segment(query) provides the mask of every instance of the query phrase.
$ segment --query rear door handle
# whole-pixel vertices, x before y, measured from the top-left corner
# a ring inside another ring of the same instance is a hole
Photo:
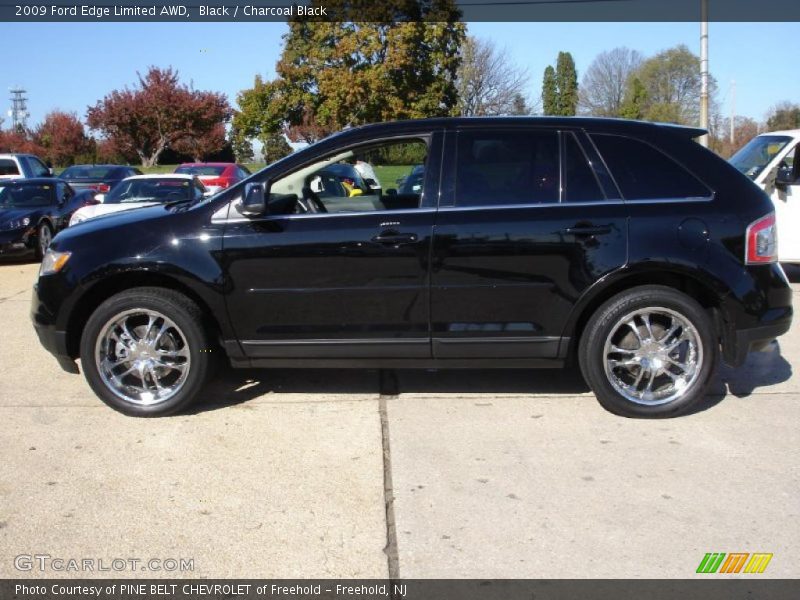
[[[372,238],[373,242],[386,245],[394,245],[396,246],[410,244],[417,242],[418,238],[417,234],[407,234],[395,232],[384,232]]]
[[[593,236],[607,234],[611,232],[611,226],[575,226],[563,229],[562,233],[579,236]]]

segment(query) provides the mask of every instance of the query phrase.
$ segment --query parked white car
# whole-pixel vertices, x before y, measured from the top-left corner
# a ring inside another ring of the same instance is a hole
[[[89,219],[117,212],[124,211],[170,202],[184,200],[198,200],[208,195],[208,191],[202,183],[196,176],[179,174],[150,174],[126,178],[114,186],[108,194],[99,194],[94,197],[102,203],[78,209],[72,216],[68,225],[72,226]]]
[[[775,208],[778,236],[778,254],[780,262],[791,263],[800,263],[800,235],[796,234],[800,227],[800,129],[765,133],[755,137],[730,159],[731,164],[750,178],[769,195]]]
[[[30,154],[0,154],[0,180],[7,179],[15,179],[45,177],[53,177],[53,170],[42,162],[38,157]]]

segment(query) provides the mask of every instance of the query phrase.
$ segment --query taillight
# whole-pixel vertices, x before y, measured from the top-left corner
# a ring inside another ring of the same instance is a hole
[[[746,234],[746,243],[745,260],[746,264],[764,264],[777,262],[778,258],[777,253],[777,230],[775,216],[774,212],[753,222],[747,227]]]
[[[110,190],[110,186],[108,184],[102,183],[96,187],[96,188],[99,193],[106,193]]]

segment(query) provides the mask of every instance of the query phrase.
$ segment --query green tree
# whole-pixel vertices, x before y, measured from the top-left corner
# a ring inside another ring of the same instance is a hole
[[[647,101],[643,116],[646,120],[671,122],[688,125],[695,125],[699,122],[701,86],[701,69],[699,57],[694,54],[683,44],[661,52],[644,62],[636,74],[647,92]],[[713,98],[716,88],[716,82],[710,77],[709,86],[710,104],[713,104]]]
[[[282,133],[277,133],[268,137],[263,143],[262,150],[264,161],[269,164],[278,160],[292,153],[292,149]]]
[[[771,108],[768,114],[767,123],[767,129],[771,131],[800,128],[800,104],[784,101]]]
[[[544,72],[542,93],[543,111],[544,115],[557,115],[559,106],[557,84],[555,71],[552,66],[548,65]]]
[[[557,114],[561,116],[573,116],[576,114],[578,102],[578,84],[577,73],[572,55],[568,52],[559,52],[557,59],[555,77],[556,77],[558,105]]]
[[[465,37],[465,25],[458,21],[459,14],[452,0],[394,0],[380,3],[364,0],[328,0],[323,3],[336,20],[325,22],[295,20],[290,22],[282,54],[276,66],[281,112],[291,125],[299,125],[312,114],[315,128],[331,131],[366,123],[400,119],[451,115],[457,112],[456,76],[460,60],[459,49]],[[323,4],[320,0],[313,0],[312,5]]]
[[[647,91],[639,78],[633,75],[628,82],[619,111],[619,116],[624,118],[640,120],[644,118],[646,107],[647,109]]]

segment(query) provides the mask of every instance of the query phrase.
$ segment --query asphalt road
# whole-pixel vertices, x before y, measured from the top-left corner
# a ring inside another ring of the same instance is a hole
[[[743,369],[722,369],[703,409],[682,418],[654,421],[622,419],[602,411],[575,372],[527,371],[379,372],[375,371],[223,371],[190,414],[154,420],[129,419],[110,410],[93,395],[81,376],[65,374],[39,345],[27,316],[37,264],[0,263],[0,458],[0,577],[166,576],[171,577],[545,577],[691,577],[706,552],[769,552],[775,555],[762,577],[796,577],[800,548],[800,385],[792,370],[800,361],[800,322],[769,351],[751,356]],[[55,570],[49,558],[44,572],[24,557],[39,554],[78,563],[89,558],[95,571]],[[191,560],[191,570],[146,570],[149,560]],[[97,572],[115,560],[126,561],[122,571]]]

